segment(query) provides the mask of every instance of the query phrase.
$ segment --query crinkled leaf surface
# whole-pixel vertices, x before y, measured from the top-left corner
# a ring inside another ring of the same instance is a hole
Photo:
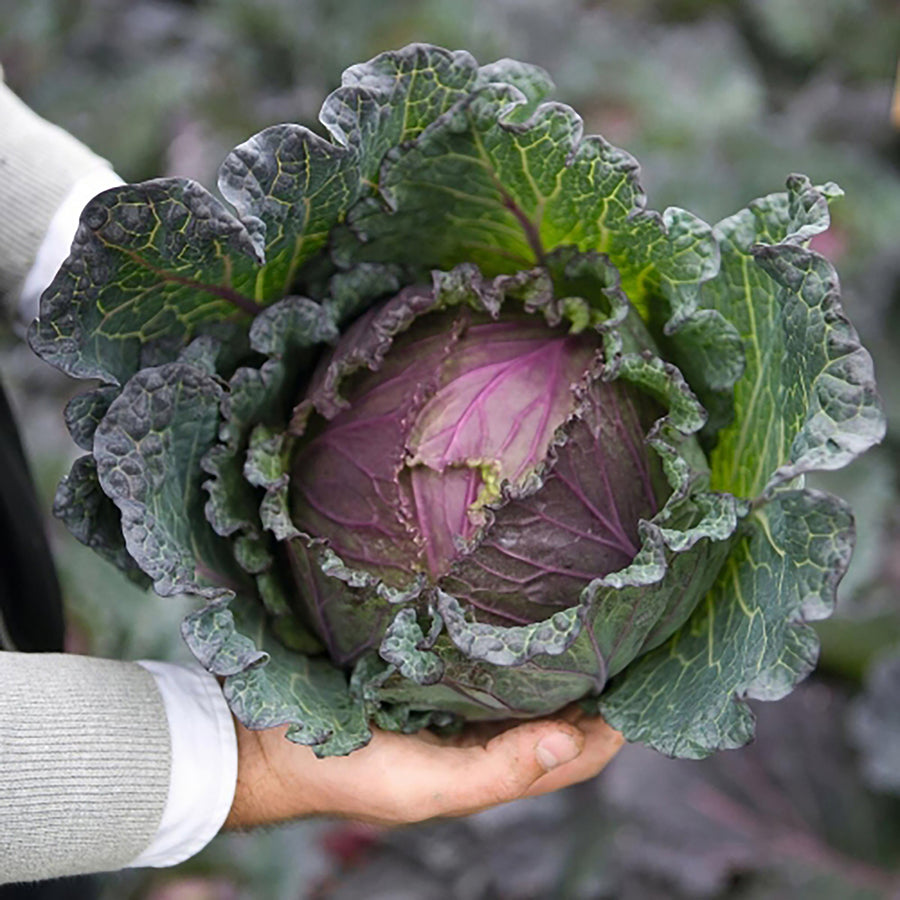
[[[753,737],[753,716],[740,698],[780,699],[814,667],[819,646],[813,631],[802,620],[826,617],[834,604],[837,585],[849,561],[854,537],[851,513],[839,499],[814,491],[788,491],[777,495],[745,521],[743,535],[726,560],[713,587],[685,625],[668,642],[635,662],[600,698],[599,709],[606,719],[633,739],[643,741],[668,754],[699,759],[716,749],[739,747]]]
[[[704,303],[721,311],[738,329],[744,341],[747,360],[745,372],[734,388],[734,421],[721,432],[711,458],[713,487],[751,498],[810,469],[839,468],[884,437],[885,419],[877,396],[871,359],[840,307],[838,278],[829,261],[804,247],[807,240],[829,226],[827,200],[838,190],[832,186],[814,188],[804,176],[791,176],[787,192],[764,197],[715,227],[722,246],[722,272],[702,288]]]
[[[287,737],[298,743],[311,746],[318,756],[344,755],[367,744],[371,737],[362,703],[350,697],[346,676],[326,659],[308,657],[288,650],[272,635],[260,606],[240,595],[229,603],[215,601],[187,618],[181,631],[195,655],[214,673],[225,676],[224,692],[235,715],[250,729],[264,729],[289,723]]]
[[[551,87],[545,74],[535,67],[517,63],[497,64],[480,70],[470,53],[414,44],[396,53],[383,54],[369,63],[351,67],[344,74],[341,87],[326,99],[320,117],[336,144],[323,139],[301,126],[286,124],[268,128],[233,150],[223,163],[218,187],[251,229],[261,222],[264,227],[266,263],[255,281],[253,295],[259,299],[277,297],[290,292],[302,265],[324,247],[331,231],[358,197],[371,193],[378,184],[382,162],[388,152],[412,140],[477,86],[493,80],[514,84],[536,99]]]
[[[264,226],[266,265],[258,270],[252,286],[253,296],[259,299],[278,297],[290,293],[300,267],[323,246],[331,229],[359,192],[359,177],[353,154],[321,138],[300,125],[285,124],[269,127],[234,149],[224,161],[219,178],[219,187],[224,197],[234,205],[243,221],[251,227],[259,223]]]
[[[227,545],[211,530],[203,514],[200,461],[215,439],[218,427],[218,409],[222,391],[216,380],[198,368],[180,363],[142,370],[127,383],[96,430],[93,447],[100,484],[122,513],[121,527],[129,554],[153,580],[155,590],[164,596],[192,590],[212,597],[232,587],[230,580],[235,570]]]
[[[319,305],[306,298],[291,296],[272,305],[254,319],[249,333],[250,349],[269,357],[260,367],[241,366],[233,374],[221,402],[220,443],[216,443],[202,459],[203,470],[213,476],[203,484],[209,495],[205,508],[206,516],[218,534],[226,536],[239,532],[256,536],[259,531],[259,494],[244,477],[243,466],[251,429],[261,424],[271,427],[283,426],[295,401],[296,386],[303,372],[309,368],[319,345],[334,339],[336,332],[330,315]]]
[[[434,640],[433,636],[430,641],[418,623],[415,609],[407,607],[400,610],[386,630],[378,651],[381,658],[387,662],[395,665],[404,678],[410,679],[418,684],[431,684],[439,681],[443,673],[443,665],[439,657],[430,651],[430,645]],[[439,633],[442,623],[438,616],[435,620],[434,632]]]
[[[848,565],[852,544],[852,521],[832,500],[810,493],[798,507],[797,495],[772,493],[775,487],[810,469],[840,467],[884,436],[884,418],[875,389],[871,361],[840,309],[836,274],[826,259],[804,248],[803,242],[828,225],[827,191],[816,189],[798,175],[789,181],[789,192],[764,198],[715,228],[723,246],[722,274],[702,286],[703,301],[716,307],[738,326],[745,343],[748,364],[735,388],[734,421],[720,432],[711,459],[711,486],[748,498],[765,492],[772,502],[759,508],[746,525],[747,534],[727,560],[719,580],[684,628],[666,645],[638,662],[601,700],[601,707],[631,735],[676,755],[703,755],[716,746],[738,746],[752,737],[753,719],[734,695],[779,698],[814,666],[819,646],[812,632],[796,624],[801,617],[822,617],[833,603],[836,585]],[[704,714],[689,701],[692,683],[703,693],[715,683],[721,699]],[[798,530],[793,540],[776,537],[775,523],[788,521]],[[729,642],[739,641],[740,653],[729,652]],[[659,722],[658,739],[649,734]]]
[[[473,262],[489,274],[531,267],[556,247],[566,245],[607,252],[623,273],[623,284],[634,302],[639,303],[658,266],[674,280],[696,282],[715,273],[719,253],[708,226],[684,211],[671,211],[666,217],[643,211],[644,199],[635,177],[636,162],[627,154],[595,136],[582,138],[582,120],[569,108],[553,102],[540,105],[526,123],[512,122],[510,114],[524,97],[509,85],[488,84],[435,122],[410,147],[390,156],[379,185],[389,207],[386,211],[376,198],[358,203],[349,219],[352,229],[366,240],[361,248],[348,242],[339,249],[358,258],[405,263],[419,271],[425,267],[449,268],[460,262]]]
[[[77,445],[87,451],[92,451],[94,433],[98,424],[106,413],[111,403],[119,393],[118,387],[108,385],[77,395],[70,400],[65,409],[65,418],[70,434]]]
[[[96,196],[83,211],[72,253],[42,297],[41,318],[31,327],[30,342],[37,353],[70,375],[121,384],[141,367],[143,348],[159,339],[179,350],[200,323],[250,314],[258,308],[241,293],[251,271],[263,261],[257,239],[217,200],[197,183],[175,179],[161,179],[111,189]]]
[[[127,551],[122,531],[121,515],[117,507],[102,490],[98,478],[96,461],[92,455],[85,455],[76,460],[70,472],[61,481],[54,500],[54,515],[66,524],[73,536],[107,560],[111,562],[142,587],[147,587],[151,581]]]

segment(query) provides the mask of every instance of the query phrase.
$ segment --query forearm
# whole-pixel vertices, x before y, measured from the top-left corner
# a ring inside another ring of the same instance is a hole
[[[154,838],[167,798],[170,773],[170,741],[165,710],[152,676],[137,664],[56,654],[0,653],[0,854],[0,883],[116,869],[128,865]]]

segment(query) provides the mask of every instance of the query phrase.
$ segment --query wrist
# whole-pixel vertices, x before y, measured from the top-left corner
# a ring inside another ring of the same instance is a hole
[[[250,828],[265,824],[271,824],[312,814],[316,811],[308,801],[309,786],[293,784],[285,774],[289,767],[279,765],[279,760],[287,750],[303,754],[307,749],[288,743],[284,735],[285,728],[275,728],[258,731],[246,728],[235,718],[238,752],[238,772],[236,789],[231,809],[223,827],[227,830]]]
[[[238,752],[238,771],[234,797],[231,808],[223,826],[226,830],[240,828],[246,828],[258,824],[258,811],[263,802],[259,799],[259,785],[262,780],[261,773],[267,765],[258,734],[244,727],[238,720],[234,718]]]

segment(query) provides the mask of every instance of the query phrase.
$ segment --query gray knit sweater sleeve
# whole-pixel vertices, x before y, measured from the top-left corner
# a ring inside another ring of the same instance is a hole
[[[170,736],[165,709],[153,676],[138,664],[66,655],[0,652],[0,884],[122,868],[136,858],[155,837],[168,796],[171,762]],[[31,265],[54,212],[77,180],[106,164],[73,137],[34,114],[3,83],[0,70],[0,294],[15,295]]]
[[[154,839],[167,798],[170,773],[170,739],[165,709],[152,675],[137,664],[71,655],[0,652],[0,884],[119,869],[134,860]]]
[[[0,67],[0,296],[17,297],[22,282],[30,268],[53,215],[74,184],[81,178],[100,168],[108,168],[109,164],[64,130],[43,119],[26,106],[3,82],[3,73]]]

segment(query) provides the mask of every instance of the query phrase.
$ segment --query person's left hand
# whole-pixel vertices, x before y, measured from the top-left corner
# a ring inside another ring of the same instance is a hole
[[[236,722],[238,738],[238,782],[234,802],[224,828],[243,828],[311,815],[335,815],[383,825],[407,824],[431,818],[470,814],[498,804],[553,791],[597,775],[621,747],[625,739],[598,717],[587,717],[575,706],[553,718],[518,723],[471,725],[455,736],[443,739],[427,731],[407,735],[376,730],[369,745],[345,757],[316,758],[311,749],[290,742],[284,738],[285,727],[252,732]]]

